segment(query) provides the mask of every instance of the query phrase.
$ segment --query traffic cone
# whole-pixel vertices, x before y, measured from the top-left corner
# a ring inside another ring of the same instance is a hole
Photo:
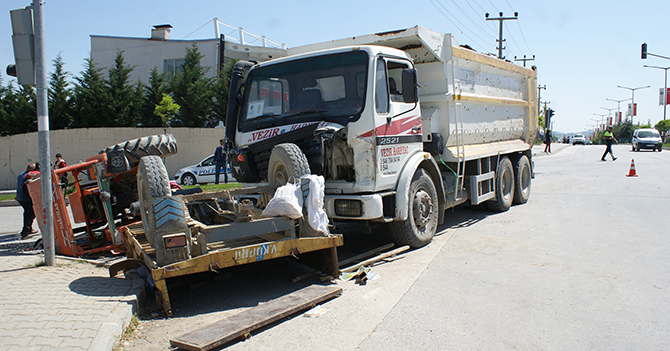
[[[637,177],[634,161],[634,159],[632,159],[630,168],[629,173],[627,176],[628,177]]]

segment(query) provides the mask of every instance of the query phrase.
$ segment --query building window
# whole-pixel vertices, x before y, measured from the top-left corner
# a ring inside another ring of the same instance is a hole
[[[183,63],[184,65],[186,59],[182,58],[180,59],[168,59],[164,60],[164,73],[172,74],[176,72],[177,72],[177,70],[181,71],[182,69]]]

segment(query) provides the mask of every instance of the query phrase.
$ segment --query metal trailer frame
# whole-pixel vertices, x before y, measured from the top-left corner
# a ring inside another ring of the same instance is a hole
[[[156,301],[168,317],[173,316],[166,279],[204,272],[217,272],[221,269],[277,258],[292,256],[298,258],[300,262],[337,278],[339,274],[336,246],[343,246],[343,236],[336,234],[323,234],[309,229],[303,219],[293,220],[283,217],[261,218],[254,214],[253,218],[247,217],[253,211],[238,205],[234,212],[237,220],[222,224],[206,225],[187,214],[186,219],[193,242],[191,246],[191,258],[160,266],[157,260],[157,250],[151,247],[146,237],[142,223],[136,223],[119,228],[126,248],[128,260],[113,265],[109,268],[111,276],[115,276],[118,271],[142,265],[146,267],[155,287]],[[221,203],[240,195],[259,193],[269,194],[273,187],[254,188],[179,196],[188,208],[193,209],[204,202],[212,211]]]

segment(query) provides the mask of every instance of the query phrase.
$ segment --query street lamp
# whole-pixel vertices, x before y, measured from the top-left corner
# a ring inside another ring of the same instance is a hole
[[[648,86],[633,88],[626,87],[618,85],[617,86],[617,87],[625,89],[631,90],[632,94],[631,103],[632,108],[630,108],[634,111],[631,111],[631,124],[633,121],[633,116],[636,111],[635,112],[634,95],[634,91],[637,90],[651,87],[648,84]]]
[[[613,110],[616,108],[610,108],[600,107],[600,109],[603,109],[608,110],[608,116],[607,114],[608,118],[607,123],[609,125],[613,125],[611,124],[610,123],[609,117],[610,119],[611,117],[611,110]]]
[[[629,98],[621,100],[617,100],[606,98],[606,100],[610,101],[617,102],[617,117],[619,116],[620,112],[620,102],[626,101],[631,99]]]
[[[600,124],[601,125],[605,124],[603,122],[603,121],[605,114],[601,114],[593,113],[593,115],[599,116],[601,117]],[[598,120],[594,120],[597,122],[598,122]]]
[[[643,67],[652,68],[663,69],[665,72],[665,87],[663,91],[664,100],[663,98],[664,115],[663,119],[665,120],[666,118],[666,106],[668,102],[667,101],[667,71],[670,67],[661,67],[655,66],[643,65]]]

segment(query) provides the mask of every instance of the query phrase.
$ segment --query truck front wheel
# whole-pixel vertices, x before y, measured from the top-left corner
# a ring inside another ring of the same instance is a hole
[[[404,221],[398,221],[390,223],[392,236],[397,243],[403,245],[408,245],[413,248],[421,247],[430,243],[437,229],[438,213],[438,202],[437,192],[432,180],[425,170],[420,169],[415,173],[410,186],[408,208],[408,218]]]
[[[495,174],[495,198],[486,202],[490,210],[501,212],[507,211],[511,206],[513,201],[515,190],[514,170],[511,162],[507,156],[503,156],[499,162]]]
[[[311,174],[310,167],[305,155],[299,147],[292,143],[277,144],[273,149],[269,159],[268,172],[268,185],[285,185],[290,179],[292,176],[296,180],[305,174]]]

